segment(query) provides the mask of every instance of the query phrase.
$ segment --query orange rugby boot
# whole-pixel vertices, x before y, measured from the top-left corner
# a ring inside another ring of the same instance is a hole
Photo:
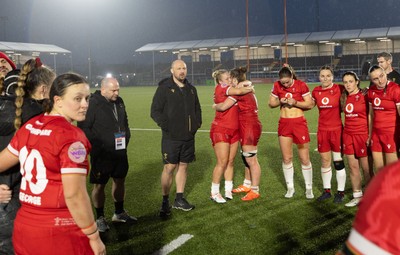
[[[250,201],[256,199],[260,197],[260,194],[253,191],[249,191],[251,192],[248,192],[245,196],[240,199],[243,201]]]
[[[251,188],[249,188],[243,185],[241,185],[239,186],[231,191],[233,192],[231,193],[236,193],[234,194],[241,193],[247,193],[251,191]]]

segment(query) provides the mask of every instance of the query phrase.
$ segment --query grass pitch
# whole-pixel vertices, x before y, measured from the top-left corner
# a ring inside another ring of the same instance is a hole
[[[334,254],[346,239],[350,230],[356,209],[334,204],[332,199],[319,204],[316,200],[307,200],[304,194],[305,188],[296,149],[294,153],[295,181],[296,195],[291,199],[284,198],[286,188],[281,167],[281,156],[276,132],[279,118],[279,109],[269,109],[267,104],[271,89],[270,85],[256,85],[256,93],[259,105],[259,116],[263,126],[263,134],[259,142],[258,157],[262,170],[262,177],[260,187],[261,199],[248,202],[241,202],[239,194],[225,204],[216,204],[209,200],[212,173],[215,163],[215,158],[209,137],[209,129],[215,112],[211,109],[214,88],[209,86],[197,86],[203,114],[203,124],[196,136],[196,153],[197,161],[189,165],[189,171],[185,194],[188,200],[197,206],[193,211],[185,212],[172,209],[172,216],[167,220],[163,220],[157,215],[162,201],[160,183],[162,165],[160,149],[161,133],[150,117],[150,106],[156,87],[137,87],[121,88],[121,94],[126,104],[132,134],[132,138],[128,148],[130,168],[126,181],[126,194],[125,207],[131,215],[138,216],[138,223],[131,225],[111,225],[111,230],[101,236],[107,247],[107,254],[156,254],[163,247],[183,234],[189,234],[194,236],[170,254]],[[322,192],[319,155],[315,150],[318,112],[316,108],[306,112],[311,138],[310,154],[314,173],[314,194],[317,198]],[[235,163],[235,186],[243,182],[243,166],[239,156]],[[114,207],[110,192],[111,185],[107,186],[106,215],[110,222]],[[350,200],[352,194],[349,176],[347,179],[345,203]],[[334,173],[332,180],[332,190],[336,191],[337,185]],[[175,186],[170,196],[170,202],[174,199]],[[220,188],[223,192],[223,181]],[[310,91],[315,86],[310,85]]]

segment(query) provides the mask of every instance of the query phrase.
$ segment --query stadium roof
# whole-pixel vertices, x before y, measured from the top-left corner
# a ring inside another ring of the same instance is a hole
[[[305,33],[300,33],[288,34],[287,41],[289,43],[313,43],[323,41],[341,41],[363,39],[371,39],[373,40],[381,38],[400,38],[400,27],[385,27],[383,28],[372,28],[348,30],[328,31]],[[188,50],[192,49],[228,47],[238,47],[246,45],[246,37],[238,37],[234,38],[209,39],[205,40],[183,41],[178,42],[150,43],[143,46],[136,50],[136,52],[159,51],[176,51],[182,49]],[[277,35],[253,36],[248,38],[249,46],[260,46],[269,44],[272,45],[281,45],[285,43],[285,38],[283,34],[279,34]]]
[[[2,51],[8,53],[17,53],[28,52],[49,53],[64,53],[69,54],[72,52],[70,51],[54,45],[46,44],[23,43],[17,42],[10,42],[0,41],[0,51]]]

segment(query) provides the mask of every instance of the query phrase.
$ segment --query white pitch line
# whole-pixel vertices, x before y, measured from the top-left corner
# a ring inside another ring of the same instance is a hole
[[[153,129],[137,128],[130,128],[130,130],[135,131],[161,131],[161,129]],[[264,131],[261,133],[266,134],[277,134],[277,132],[272,132]],[[199,130],[196,132],[208,133],[211,131],[209,130]],[[316,133],[308,133],[311,135],[316,135]]]
[[[153,253],[153,255],[166,255],[170,253],[175,250],[181,246],[193,237],[193,235],[187,234],[182,234],[182,235],[178,237],[178,238],[172,241],[168,244],[164,246],[159,250]]]

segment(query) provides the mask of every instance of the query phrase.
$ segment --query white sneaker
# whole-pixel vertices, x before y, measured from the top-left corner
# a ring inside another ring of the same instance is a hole
[[[305,194],[307,199],[313,199],[314,197],[312,190],[313,189],[306,189],[306,190]]]
[[[216,193],[218,194],[212,194],[210,197],[210,199],[217,203],[226,203],[226,200],[222,197],[220,193]]]
[[[354,198],[349,202],[344,205],[347,207],[352,207],[357,206],[360,202],[362,198],[363,197],[357,197],[359,198]]]
[[[234,199],[233,198],[232,192],[230,191],[225,191],[225,199],[230,200]]]
[[[295,189],[293,188],[288,188],[286,195],[285,193],[285,198],[292,198],[295,192]]]

